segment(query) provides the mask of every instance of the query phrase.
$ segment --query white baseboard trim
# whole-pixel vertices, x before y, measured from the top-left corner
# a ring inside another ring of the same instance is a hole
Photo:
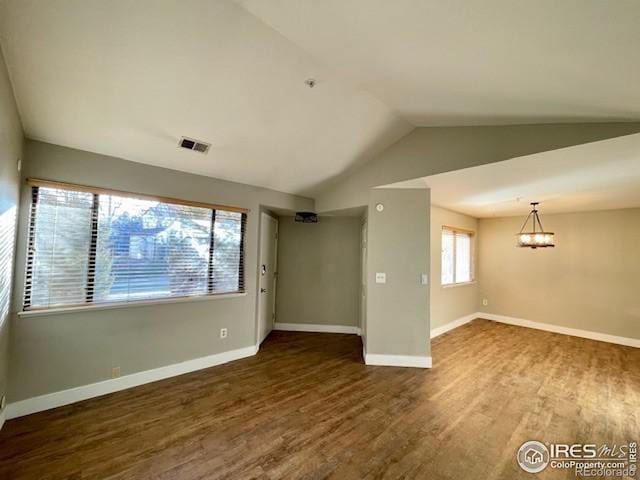
[[[117,378],[86,385],[26,399],[8,404],[6,408],[6,418],[11,419],[77,402],[160,380],[203,369],[255,355],[258,349],[257,345],[242,348],[153,369],[135,373]]]
[[[361,333],[360,328],[356,326],[332,325],[316,324],[306,324],[280,323],[276,322],[274,326],[274,330],[285,331],[310,332],[321,333],[334,333],[353,334],[360,335]]]
[[[512,325],[519,326],[561,334],[616,344],[638,348],[640,348],[640,339],[635,339],[596,332],[560,326],[501,315],[479,312],[477,312],[474,317]]]
[[[474,320],[474,319],[479,318],[477,312],[469,315],[459,318],[450,322],[446,324],[431,330],[431,338],[437,337],[449,331],[459,327]]]
[[[365,351],[364,356],[365,364],[373,366],[387,366],[404,367],[427,368],[432,368],[432,357],[423,356],[388,355],[380,354],[367,354]]]

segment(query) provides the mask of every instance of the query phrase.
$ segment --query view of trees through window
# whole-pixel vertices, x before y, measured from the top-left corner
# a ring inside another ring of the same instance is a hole
[[[244,287],[242,240],[245,215],[241,213],[169,203],[109,194],[99,194],[44,187],[33,187],[31,234],[25,291],[25,309],[76,304],[118,302],[242,291]]]
[[[472,257],[471,253],[472,249],[472,237],[471,233],[458,231],[448,228],[444,228],[442,232],[441,273],[441,284],[446,285],[471,282],[473,278]]]

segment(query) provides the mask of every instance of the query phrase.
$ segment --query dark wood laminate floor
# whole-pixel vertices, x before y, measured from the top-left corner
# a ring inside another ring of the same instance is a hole
[[[434,368],[430,370],[363,366],[359,337],[346,335],[273,332],[254,357],[7,422],[0,435],[0,479],[185,479],[250,478],[271,479],[306,478],[365,479],[372,478],[453,479],[575,478],[573,473],[547,470],[533,477],[520,471],[515,461],[516,450],[524,440],[621,443],[640,438],[640,350],[490,322],[478,319],[433,341]]]

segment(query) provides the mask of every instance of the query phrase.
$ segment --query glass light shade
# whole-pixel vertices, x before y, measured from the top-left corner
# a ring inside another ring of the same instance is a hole
[[[554,247],[554,232],[520,232],[517,236],[518,247],[539,248]]]

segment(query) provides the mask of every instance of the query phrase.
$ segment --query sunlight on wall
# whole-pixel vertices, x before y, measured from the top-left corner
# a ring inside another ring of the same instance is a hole
[[[0,214],[0,328],[4,323],[8,315],[11,296],[12,274],[16,217],[16,205]]]

